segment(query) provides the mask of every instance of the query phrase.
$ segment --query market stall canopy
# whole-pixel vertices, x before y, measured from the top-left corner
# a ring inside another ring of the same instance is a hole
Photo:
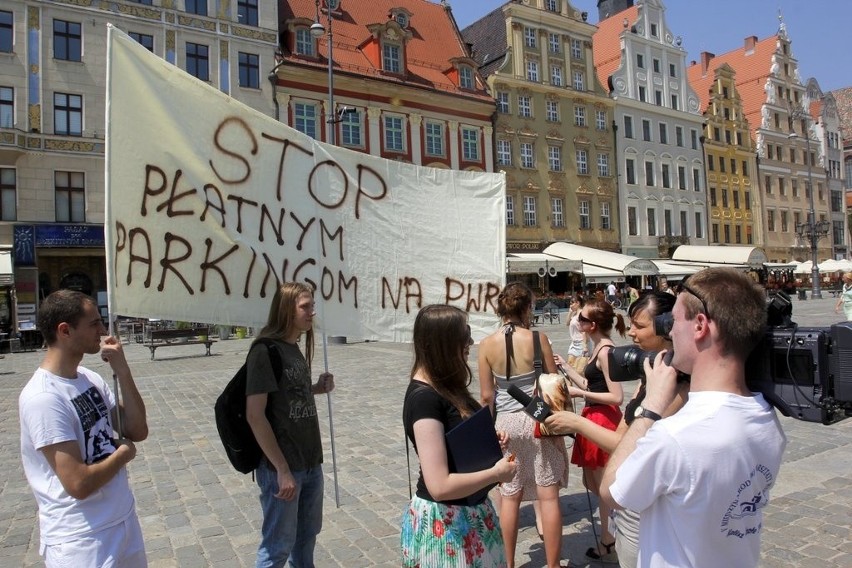
[[[14,275],[12,267],[12,259],[11,252],[7,250],[0,250],[0,286],[11,286],[14,282]]]
[[[624,275],[620,272],[587,264],[583,264],[583,271],[584,279],[586,284],[607,284],[610,282],[620,283],[624,281]]]
[[[507,274],[519,274],[526,273],[543,275],[548,273],[552,276],[559,272],[571,272],[582,273],[583,266],[581,261],[577,260],[570,260],[542,253],[511,253],[507,255]]]
[[[709,263],[727,265],[745,265],[752,269],[762,269],[764,263],[769,262],[766,253],[760,247],[734,246],[712,246],[680,245],[672,255],[672,261],[684,261],[698,263]]]
[[[819,269],[822,272],[852,271],[852,261],[848,260],[841,260],[829,259],[817,265]]]
[[[643,259],[631,256],[562,242],[558,242],[547,247],[544,253],[566,259],[583,261],[585,275],[587,265],[603,268],[627,276],[655,275],[659,272],[656,265],[650,259]]]
[[[702,266],[692,266],[681,264],[674,264],[659,260],[654,260],[652,261],[657,267],[660,274],[672,279],[683,278],[702,270]]]
[[[812,261],[809,260],[798,264],[794,271],[795,274],[810,274],[812,271]]]
[[[797,262],[781,263],[769,262],[764,263],[764,267],[770,270],[793,270],[800,264]]]

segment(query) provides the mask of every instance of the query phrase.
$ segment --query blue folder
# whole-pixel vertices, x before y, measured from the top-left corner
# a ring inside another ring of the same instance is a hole
[[[445,434],[448,456],[449,471],[456,473],[468,473],[488,469],[494,466],[503,456],[496,433],[491,413],[488,407],[484,406],[467,419],[462,422]],[[475,505],[484,501],[488,493],[497,483],[494,483],[465,498],[468,505]]]

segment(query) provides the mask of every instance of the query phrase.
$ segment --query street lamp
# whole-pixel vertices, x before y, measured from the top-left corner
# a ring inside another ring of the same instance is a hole
[[[336,123],[340,122],[345,115],[355,112],[355,108],[343,107],[339,112],[335,112],[334,97],[333,54],[333,34],[332,30],[333,12],[339,8],[340,4],[340,0],[325,0],[327,12],[328,76],[329,111],[326,117],[326,122],[329,126],[329,141],[332,145],[336,144]],[[316,14],[315,21],[310,28],[310,32],[313,37],[318,38],[322,36],[326,33],[326,29],[320,21],[320,0],[315,0]]]
[[[807,239],[810,244],[811,252],[812,270],[811,274],[812,280],[812,299],[822,299],[818,262],[818,241],[828,235],[829,223],[825,221],[816,222],[816,217],[812,179],[810,135],[808,128],[804,136],[806,143],[806,151],[805,160],[807,168],[807,188],[809,195],[809,209],[807,222],[796,225],[796,232],[799,238],[803,240]],[[811,116],[802,109],[791,111],[791,118],[805,119],[809,121]],[[793,131],[788,137],[794,139],[800,137]]]

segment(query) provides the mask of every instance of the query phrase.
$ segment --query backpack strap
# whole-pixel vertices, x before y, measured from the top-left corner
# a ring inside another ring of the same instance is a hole
[[[539,378],[542,373],[543,369],[542,352],[539,334],[539,331],[533,331],[534,357],[533,365],[535,374],[535,391],[540,393],[539,382]]]
[[[269,338],[258,338],[251,344],[249,351],[254,348],[258,344],[262,344],[267,347],[267,351],[276,381],[276,383],[280,383],[283,367],[283,363],[281,360],[280,355],[276,347],[276,341]]]
[[[512,338],[514,331],[514,325],[510,323],[505,326],[504,330],[506,354],[506,373],[505,378],[508,383],[511,377],[511,362],[513,358],[513,343]]]

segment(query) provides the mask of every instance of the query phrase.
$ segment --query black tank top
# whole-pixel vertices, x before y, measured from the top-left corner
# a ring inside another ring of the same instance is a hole
[[[597,367],[595,363],[600,354],[606,349],[607,350],[612,346],[604,346],[590,359],[584,370],[584,375],[587,381],[587,389],[589,392],[602,393],[608,392],[608,388],[605,376],[602,370]],[[589,403],[590,405],[597,403]]]

